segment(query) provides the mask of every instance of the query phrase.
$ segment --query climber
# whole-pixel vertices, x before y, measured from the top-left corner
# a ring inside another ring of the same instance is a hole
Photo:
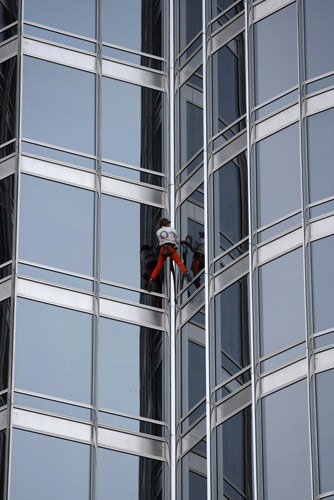
[[[192,249],[194,253],[192,262],[191,267],[192,272],[193,270],[194,278],[204,267],[204,232],[199,232],[199,237],[194,243]],[[195,284],[196,288],[199,288],[201,285],[200,277],[199,277],[195,280]]]

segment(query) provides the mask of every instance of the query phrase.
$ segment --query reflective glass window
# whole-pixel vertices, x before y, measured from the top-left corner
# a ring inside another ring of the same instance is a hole
[[[0,29],[18,20],[18,2],[16,1],[12,1],[8,2],[7,0],[0,0]]]
[[[11,477],[11,500],[20,500],[24,499],[43,500],[50,498],[66,500],[89,500],[90,456],[90,446],[83,444],[30,432],[13,429]]]
[[[161,92],[143,87],[108,78],[102,78],[102,97],[103,101],[102,114],[102,143],[103,157],[114,161],[161,172],[163,170],[162,159],[162,97]]]
[[[92,38],[95,38],[95,28],[96,20],[95,13],[96,11],[95,0],[32,0],[25,0],[24,5],[24,19],[30,21],[55,28]]]
[[[248,197],[247,164],[246,155],[242,153],[219,169],[214,175],[214,208],[215,212],[214,225],[215,255],[219,255],[237,243],[248,235]],[[239,250],[235,250],[235,258],[240,255]]]
[[[200,441],[192,450],[183,457],[181,462],[182,486],[182,500],[207,500],[206,464],[206,444],[204,441]]]
[[[255,99],[257,105],[287,90],[297,84],[298,78],[297,41],[297,30],[296,7],[295,3],[286,7],[260,21],[255,24],[254,29],[255,67]]]
[[[258,228],[271,222],[300,208],[301,204],[300,185],[299,137],[299,128],[297,123],[280,131],[257,143],[257,196],[258,218]]]
[[[97,500],[110,500],[111,498],[128,500],[143,499],[154,499],[161,500],[165,498],[164,491],[164,463],[160,461],[149,459],[142,457],[117,452],[110,450],[99,448],[98,453],[98,471],[97,475],[98,481],[97,489],[98,493]]]
[[[264,265],[259,268],[259,293],[261,352],[262,356],[268,354],[284,347],[295,341],[303,339],[305,335],[304,304],[303,267],[302,249],[299,248],[280,257]]]
[[[163,404],[164,398],[164,382],[163,377],[164,373],[163,356],[163,337],[161,332],[127,323],[101,318],[100,343],[100,365],[99,388],[99,399],[101,408],[109,409],[162,421],[164,418]]]
[[[0,65],[0,144],[3,144],[15,137],[16,133],[15,126],[16,128],[16,96],[17,74],[17,66],[16,57],[4,61]]]
[[[4,485],[5,476],[6,458],[6,437],[7,433],[6,429],[1,431],[0,432],[0,485],[1,491],[3,491]]]
[[[323,493],[334,490],[334,435],[333,431],[334,411],[334,398],[333,394],[334,378],[334,370],[328,370],[316,375],[317,412],[318,438],[319,467],[320,485],[320,493]]]
[[[23,67],[22,135],[26,138],[94,155],[95,145],[95,75],[87,72],[30,57],[25,57]]]
[[[201,0],[179,0],[178,4],[179,12],[179,52],[181,52],[202,29],[202,5]]]
[[[86,275],[92,275],[93,265],[94,200],[94,193],[86,190],[27,175],[21,175],[20,215],[19,255],[22,259]]]
[[[334,108],[328,110],[311,116],[307,120],[308,128],[308,151],[309,173],[309,190],[310,202],[314,202],[333,195],[334,175],[333,161],[334,151],[334,143],[333,139],[334,133]]]
[[[19,298],[17,306],[17,315],[15,353],[15,384],[17,388],[79,402],[90,404],[91,400],[92,339],[92,319],[91,315],[38,302]]]
[[[102,0],[102,33],[103,41],[131,49],[159,56],[162,56],[162,26],[163,2],[159,0],[152,2],[133,0],[129,0],[126,2],[115,0]]]
[[[86,168],[91,169],[95,169],[95,160],[94,158],[70,153],[57,149],[51,147],[47,147],[37,144],[24,141],[21,141],[21,148],[22,152],[28,153],[42,158],[53,159],[60,163],[65,163],[75,165]]]
[[[8,379],[9,357],[9,342],[10,328],[11,300],[7,299],[0,302],[0,392],[9,387],[8,386]]]
[[[332,21],[334,17],[334,3],[330,0],[305,0],[304,4],[305,26],[306,69],[306,77],[309,79],[333,70],[333,59],[331,51],[327,49],[334,45],[334,34]]]
[[[212,30],[213,32],[217,30],[222,27],[225,23],[229,22],[232,18],[241,12],[244,8],[243,1],[241,0],[238,3],[234,0],[212,0],[211,4],[212,10],[211,17],[214,18],[216,17],[216,21],[212,25]],[[224,13],[222,16],[222,11]]]
[[[242,116],[246,111],[245,72],[244,35],[243,33],[232,40],[213,55],[213,136]],[[239,132],[245,125],[245,120],[232,130],[235,133]]]
[[[311,242],[312,270],[313,302],[313,325],[314,333],[334,327],[333,289],[334,277],[334,268],[333,264],[334,248],[334,235]]]
[[[49,29],[42,28],[29,25],[31,24],[24,24],[24,34],[50,41],[58,44],[70,46],[84,51],[95,52],[96,48],[96,44],[93,42],[85,40],[53,31]]]
[[[307,398],[306,381],[301,381],[264,398],[262,402],[263,455],[264,489],[264,497],[273,500],[282,500],[282,493],[285,498],[297,500],[304,500],[311,497],[310,476]]]
[[[14,213],[14,175],[11,175],[0,180],[0,226],[1,230],[0,247],[0,265],[12,259],[12,237]]]

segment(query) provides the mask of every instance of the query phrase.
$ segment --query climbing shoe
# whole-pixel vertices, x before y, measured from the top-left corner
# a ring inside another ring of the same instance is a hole
[[[190,272],[186,272],[185,271],[184,276],[189,283],[192,279],[189,273]]]
[[[153,286],[153,281],[154,280],[150,279],[147,284],[147,290],[148,292],[152,292]]]

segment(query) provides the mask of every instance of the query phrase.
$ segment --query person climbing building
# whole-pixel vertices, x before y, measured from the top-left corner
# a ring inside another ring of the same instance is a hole
[[[193,270],[194,278],[203,268],[204,270],[204,232],[200,232],[199,234],[199,238],[195,241],[192,248],[194,253],[192,262],[191,267],[192,272]],[[200,277],[199,277],[194,281],[196,288],[199,288],[201,285]]]
[[[152,284],[156,279],[165,262],[166,258],[169,257],[174,260],[179,267],[185,277],[188,281],[192,281],[190,275],[186,267],[182,261],[176,250],[177,246],[180,242],[179,236],[175,229],[170,226],[170,221],[166,218],[162,218],[159,223],[158,228],[156,234],[158,238],[159,242],[160,249],[158,261],[156,266],[152,273],[147,287],[148,291],[152,291]]]

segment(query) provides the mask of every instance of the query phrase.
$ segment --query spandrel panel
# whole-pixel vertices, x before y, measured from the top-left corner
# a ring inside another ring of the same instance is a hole
[[[17,76],[17,64],[16,57],[4,61],[0,65],[0,144],[3,144],[15,137],[16,133],[16,98]]]
[[[0,247],[0,265],[12,259],[12,237],[14,214],[14,175],[12,175],[0,180],[0,204],[1,208],[0,213],[0,226],[1,230]]]
[[[292,87],[297,84],[298,80],[297,39],[297,30],[296,7],[294,3],[278,11],[255,24],[254,29],[255,83],[255,104],[260,104]]]
[[[333,71],[333,58],[332,51],[328,49],[334,45],[334,34],[332,21],[334,17],[334,3],[330,0],[319,0],[315,2],[312,0],[305,0],[304,4],[305,32],[306,71],[306,78],[309,79],[328,72]]]
[[[334,376],[334,370],[328,370],[316,375],[317,412],[318,438],[319,467],[320,483],[320,493],[323,493],[334,490],[334,436],[333,432],[334,410],[334,398],[333,394]]]
[[[1,29],[18,20],[18,0],[13,0],[9,2],[5,0],[1,0],[0,3],[0,29]]]
[[[98,490],[97,500],[111,500],[111,498],[129,500],[136,499],[149,500],[154,499],[161,500],[165,500],[164,487],[164,463],[159,461],[106,449],[100,448],[98,450],[97,492]]]
[[[333,139],[334,133],[334,110],[333,108],[326,111],[310,116],[307,121],[308,127],[308,151],[309,173],[309,188],[310,202],[318,201],[327,197],[333,196],[334,176],[333,160],[334,154],[334,143]]]
[[[11,477],[11,500],[44,500],[48,498],[67,500],[89,500],[90,459],[90,447],[87,445],[31,432],[13,429]]]
[[[96,22],[95,11],[96,11],[95,0],[25,0],[24,5],[24,19],[30,21],[87,37],[95,38],[95,26]]]
[[[30,57],[25,56],[23,66],[23,92],[22,115],[22,134],[25,138],[35,140],[80,152],[94,154],[95,146],[95,75],[87,72]]]
[[[20,219],[19,244],[19,257],[22,259],[90,276],[93,270],[93,243],[94,221],[94,193],[86,190],[27,175],[21,175]]]
[[[178,4],[179,26],[179,52],[181,52],[202,29],[202,5],[201,0],[179,0]]]
[[[257,184],[258,228],[271,222],[300,208],[301,204],[300,183],[299,134],[299,129],[298,124],[294,124],[267,138],[257,143]]]
[[[164,420],[163,402],[164,398],[164,388],[163,337],[161,332],[142,327],[105,318],[101,318],[100,343],[100,352],[99,399],[100,407],[134,415],[145,417],[160,421]]]
[[[296,500],[304,500],[311,497],[310,484],[309,443],[308,432],[308,418],[307,389],[305,381],[301,381],[264,398],[262,404],[263,448],[264,472],[264,498],[272,500],[282,500],[282,487],[284,490],[284,497]]]
[[[313,329],[315,333],[330,328],[334,327],[333,291],[334,275],[334,268],[333,264],[334,254],[334,236],[331,236],[312,242],[311,247],[312,276],[313,296]]]
[[[9,346],[10,326],[11,304],[11,299],[7,299],[0,302],[0,392],[8,388],[8,379],[9,357]]]
[[[160,172],[163,172],[162,153],[162,93],[158,91],[116,80],[104,77],[102,81],[102,154],[106,159]]]
[[[18,298],[17,307],[16,339],[15,346],[15,387],[21,389],[87,404],[91,404],[92,337],[92,319],[91,315],[26,299]]]
[[[299,248],[280,257],[260,267],[259,272],[259,295],[261,351],[262,356],[271,353],[305,337],[304,300],[303,269],[303,264],[302,249]]]

